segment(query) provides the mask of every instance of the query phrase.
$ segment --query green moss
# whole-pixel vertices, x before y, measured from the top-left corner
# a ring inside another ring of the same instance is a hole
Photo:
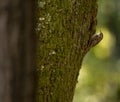
[[[37,34],[39,38],[39,42],[37,51],[38,63],[38,73],[39,77],[38,92],[38,102],[72,102],[73,95],[75,86],[77,81],[77,77],[79,72],[84,55],[84,48],[87,44],[89,39],[92,34],[93,30],[93,26],[95,26],[92,14],[94,14],[95,10],[94,4],[96,7],[96,0],[95,1],[95,2],[89,0],[89,2],[86,0],[80,0],[76,3],[75,3],[71,0],[55,0],[49,1],[51,0],[46,0],[39,4],[38,17],[39,15]]]

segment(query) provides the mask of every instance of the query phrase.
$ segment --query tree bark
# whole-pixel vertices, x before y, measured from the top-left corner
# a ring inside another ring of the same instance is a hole
[[[39,39],[39,45],[37,50],[38,71],[39,78],[38,89],[38,102],[72,102],[74,93],[75,85],[76,87],[77,80],[83,59],[86,54],[93,45],[95,45],[93,41],[91,46],[91,39],[93,39],[93,35],[95,34],[96,25],[97,21],[96,19],[97,11],[97,0],[47,0],[45,1],[39,1],[38,5],[39,7],[38,14],[37,14],[39,18],[38,23],[38,27],[37,31]]]
[[[33,102],[35,93],[34,91],[35,87],[34,78],[35,80],[34,68],[35,68],[34,64],[35,46],[35,35],[33,31],[33,12],[34,2],[31,0],[23,0],[25,1],[19,0],[1,0],[0,3],[0,102]]]

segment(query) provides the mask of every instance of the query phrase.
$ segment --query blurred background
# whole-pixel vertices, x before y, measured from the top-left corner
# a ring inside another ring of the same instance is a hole
[[[120,58],[120,0],[98,0],[98,6],[99,4],[98,11],[98,19],[97,32],[100,32],[100,30],[102,31],[104,35],[104,39],[102,40],[100,44],[99,44],[95,47],[88,53],[84,59],[83,63],[82,68],[80,71],[80,76],[78,79],[78,83],[76,87],[74,98],[74,101],[72,102],[120,102]]]

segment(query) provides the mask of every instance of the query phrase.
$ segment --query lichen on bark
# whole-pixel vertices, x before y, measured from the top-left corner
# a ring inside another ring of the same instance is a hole
[[[38,21],[38,27],[36,30],[38,34],[39,40],[38,38],[39,42],[37,51],[38,63],[38,67],[37,69],[39,77],[38,90],[38,102],[72,102],[74,91],[77,81],[78,74],[81,67],[82,61],[86,53],[85,49],[90,39],[95,32],[96,26],[97,4],[97,0],[45,0],[43,1],[39,1],[38,5],[39,7],[37,14],[39,18]]]

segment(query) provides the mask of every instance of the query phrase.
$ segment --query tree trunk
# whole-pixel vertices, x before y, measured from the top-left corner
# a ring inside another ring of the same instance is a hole
[[[35,36],[33,33],[33,8],[34,4],[32,0],[1,0],[0,3],[0,102],[33,102],[35,93],[34,92],[35,84],[33,83],[35,78],[34,70],[34,66],[35,44]]]
[[[102,34],[94,37],[93,34],[95,34],[96,25],[97,5],[97,0],[47,0],[43,2],[39,1],[38,5],[39,7],[38,14],[37,14],[39,18],[38,23],[38,29],[37,29],[39,40],[39,45],[37,50],[38,68],[39,81],[38,86],[38,102],[72,102],[74,93],[74,91],[77,81],[78,74],[81,67],[82,61],[84,57],[91,47],[95,46],[102,38]]]

